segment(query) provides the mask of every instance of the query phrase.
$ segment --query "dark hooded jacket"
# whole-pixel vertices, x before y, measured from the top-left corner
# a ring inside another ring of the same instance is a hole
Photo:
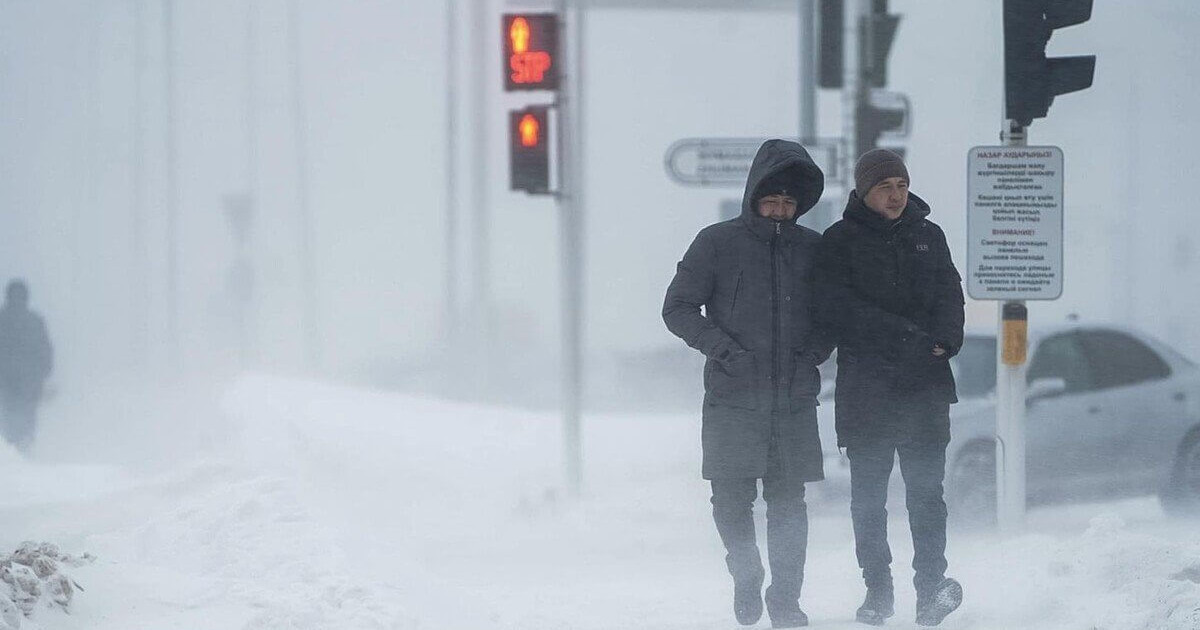
[[[771,139],[759,149],[749,173],[740,216],[702,229],[686,252],[666,293],[662,316],[669,330],[706,356],[702,438],[704,478],[761,477],[767,472],[768,456],[773,440],[785,474],[806,481],[823,479],[822,458],[814,408],[821,383],[816,366],[828,357],[833,345],[814,328],[811,268],[820,235],[791,221],[778,222],[758,215],[756,208],[757,190],[764,181],[790,181],[798,202],[797,217],[812,208],[821,196],[825,177],[802,146],[792,142]]]
[[[816,267],[819,321],[835,336],[838,347],[838,373],[835,394],[836,421],[839,446],[848,446],[860,437],[874,437],[885,431],[907,430],[887,410],[896,408],[901,401],[947,404],[957,401],[953,375],[948,361],[963,344],[964,306],[961,278],[954,266],[943,230],[927,218],[931,211],[927,203],[913,193],[899,219],[890,222],[869,208],[852,191],[842,219],[826,230],[821,241]],[[940,423],[934,431],[949,439],[948,419],[943,417],[927,421]],[[948,352],[938,359],[931,355],[936,343]]]
[[[53,367],[53,352],[43,320],[39,315],[29,310],[23,302],[5,302],[0,311],[0,390],[5,396],[31,400],[35,400],[41,396],[42,386]]]

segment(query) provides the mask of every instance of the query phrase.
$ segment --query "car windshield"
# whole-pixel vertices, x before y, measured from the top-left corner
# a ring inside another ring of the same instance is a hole
[[[994,337],[980,336],[967,336],[959,352],[950,362],[954,374],[959,396],[963,398],[984,397],[994,390],[996,379],[996,342]]]

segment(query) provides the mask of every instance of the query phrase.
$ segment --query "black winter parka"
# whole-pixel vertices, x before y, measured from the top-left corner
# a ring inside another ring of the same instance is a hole
[[[900,399],[949,404],[957,401],[955,384],[949,361],[963,344],[964,302],[960,276],[953,263],[943,230],[927,218],[931,211],[927,203],[912,192],[901,217],[891,222],[870,209],[852,191],[842,219],[827,229],[822,238],[815,268],[818,320],[836,336],[838,351],[838,373],[835,394],[835,411],[839,446],[848,446],[860,437],[869,437],[897,427],[879,425]],[[948,352],[940,358],[932,356],[934,345],[940,345]],[[949,426],[937,428],[948,438]]]
[[[763,477],[767,470],[769,451],[774,444],[786,475],[806,482],[823,478],[822,457],[814,407],[821,386],[817,366],[829,356],[833,344],[814,327],[811,270],[820,235],[791,221],[778,222],[758,215],[755,205],[756,190],[763,181],[780,174],[794,181],[798,217],[816,204],[824,187],[824,175],[800,144],[774,139],[760,147],[748,177],[740,216],[702,229],[684,255],[667,290],[662,315],[669,330],[705,355],[702,444],[704,453],[703,478]]]

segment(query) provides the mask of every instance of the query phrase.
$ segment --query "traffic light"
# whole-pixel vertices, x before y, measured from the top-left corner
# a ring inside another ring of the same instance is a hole
[[[510,112],[509,134],[510,140],[510,166],[511,170],[510,185],[512,191],[522,190],[531,194],[549,194],[549,144],[548,107],[538,106]]]
[[[843,70],[844,66],[843,44],[844,0],[819,0],[818,53],[818,85],[822,88],[842,88],[844,84]]]
[[[865,87],[883,88],[887,84],[887,61],[900,19],[898,15],[888,14],[887,0],[872,0],[870,13],[865,16],[859,26],[859,31],[862,79]]]
[[[557,66],[558,54],[558,22],[556,14],[548,13],[530,14],[505,14],[502,19],[503,31],[502,37],[503,49],[505,91],[528,90],[554,90],[558,88],[559,78]]]
[[[898,28],[900,16],[888,14],[888,0],[871,0],[869,13],[861,17],[858,25],[860,60],[860,73],[865,87],[885,87],[887,78],[887,59]],[[820,0],[818,36],[818,85],[822,88],[844,88],[843,26],[845,11],[845,0]]]
[[[854,148],[854,155],[861,155],[872,149],[883,146],[903,156],[905,151],[900,142],[909,135],[911,107],[908,100],[903,94],[883,90],[871,89],[867,97],[859,102],[855,111],[856,144]]]
[[[1028,126],[1034,118],[1041,118],[1046,116],[1055,96],[1089,88],[1092,84],[1096,60],[1095,55],[1047,58],[1045,52],[1046,46],[1054,30],[1082,23],[1091,18],[1093,0],[1004,0],[1006,118],[1015,121],[1023,127]]]

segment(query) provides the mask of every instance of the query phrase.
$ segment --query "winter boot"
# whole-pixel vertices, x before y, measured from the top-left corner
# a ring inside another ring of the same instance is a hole
[[[944,578],[932,591],[918,595],[916,609],[916,624],[923,626],[938,626],[945,617],[959,607],[962,601],[963,593],[961,584],[952,578]]]
[[[891,588],[868,588],[864,603],[856,610],[856,620],[867,625],[882,626],[886,620],[894,615],[894,594]]]
[[[766,598],[767,611],[774,629],[795,628],[803,627],[808,625],[808,617],[798,605],[798,598],[789,596],[781,597],[773,586],[767,589]]]
[[[747,626],[756,624],[763,614],[763,603],[761,592],[762,578],[755,580],[747,580],[739,583],[735,581],[734,598],[734,608],[735,616],[739,624]]]

